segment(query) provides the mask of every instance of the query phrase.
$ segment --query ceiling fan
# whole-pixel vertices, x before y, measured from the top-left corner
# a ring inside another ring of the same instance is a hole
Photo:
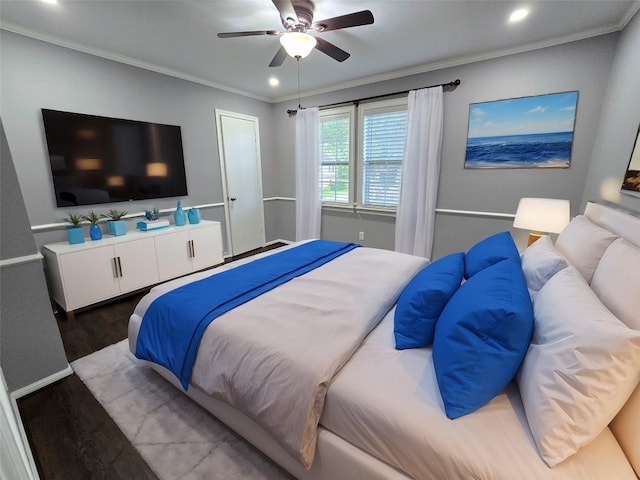
[[[288,54],[297,59],[305,57],[314,48],[340,62],[350,57],[349,53],[320,37],[309,35],[308,31],[318,33],[374,23],[373,14],[368,10],[361,11],[334,17],[314,22],[313,18],[315,5],[312,0],[272,0],[280,15],[284,31],[274,30],[266,30],[218,33],[219,38],[266,35],[275,36],[280,36],[281,46],[269,65],[271,67],[281,66]],[[294,42],[296,46],[289,46]]]

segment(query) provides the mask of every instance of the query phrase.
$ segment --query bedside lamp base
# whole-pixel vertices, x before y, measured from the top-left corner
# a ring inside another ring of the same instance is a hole
[[[528,237],[528,241],[527,246],[530,246],[542,236],[546,234],[538,232],[537,232],[530,232]]]

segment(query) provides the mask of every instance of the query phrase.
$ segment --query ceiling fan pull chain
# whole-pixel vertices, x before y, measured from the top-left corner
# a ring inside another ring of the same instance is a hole
[[[298,90],[298,109],[302,109],[301,105],[300,80],[300,58],[296,56],[297,66],[297,70]]]

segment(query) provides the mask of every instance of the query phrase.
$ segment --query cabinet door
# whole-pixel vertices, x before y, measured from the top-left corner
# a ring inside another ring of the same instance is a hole
[[[167,234],[159,235],[155,237],[155,242],[159,275],[161,280],[165,280],[177,277],[192,272],[189,243],[190,238],[188,231],[183,231]]]
[[[195,229],[190,232],[191,236],[193,255],[192,260],[193,266],[193,270],[198,270],[213,266],[218,264],[223,263],[222,242],[220,225],[218,224],[212,226]]]
[[[120,243],[114,246],[115,255],[119,260],[119,264],[121,272],[120,281],[120,287],[121,293],[132,291],[147,286],[158,283],[160,279],[156,257],[155,243],[153,237],[144,239]]]
[[[116,296],[120,293],[119,282],[114,264],[114,250],[112,246],[104,246],[63,254],[59,258],[62,281],[67,302],[66,309],[72,310]]]

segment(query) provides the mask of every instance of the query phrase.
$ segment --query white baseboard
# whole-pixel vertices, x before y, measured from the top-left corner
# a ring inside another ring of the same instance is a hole
[[[64,369],[48,376],[31,384],[14,391],[10,394],[12,399],[17,399],[34,392],[53,383],[66,377],[74,373],[70,365],[67,362],[67,367]]]
[[[278,243],[291,244],[295,242],[293,241],[281,239],[277,239],[265,243],[264,245],[265,247]],[[229,258],[233,256],[228,253],[229,252],[224,252],[223,254],[223,258]]]
[[[281,239],[278,239],[270,241],[266,243],[265,242],[265,246],[269,246],[277,243],[281,243],[290,244],[294,243],[293,241]]]

